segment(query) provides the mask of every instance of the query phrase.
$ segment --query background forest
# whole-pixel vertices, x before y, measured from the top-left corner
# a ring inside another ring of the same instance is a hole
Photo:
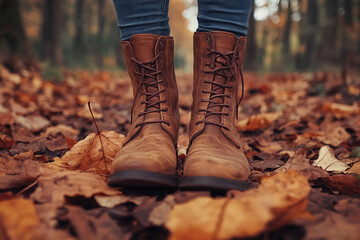
[[[356,68],[360,63],[360,0],[255,0],[254,8],[251,15],[247,49],[246,70],[269,71],[286,71],[303,70],[307,71],[324,70],[334,70],[338,72],[345,68]],[[42,70],[53,72],[60,66],[72,69],[124,69],[125,67],[121,52],[120,41],[115,12],[111,0],[0,0],[0,54],[1,62],[15,55],[23,59],[38,59],[42,64]],[[175,37],[176,43],[176,67],[185,71],[192,71],[192,33],[196,28],[196,0],[170,0],[171,35]]]

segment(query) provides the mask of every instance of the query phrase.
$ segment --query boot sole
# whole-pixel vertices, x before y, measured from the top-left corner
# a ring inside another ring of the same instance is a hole
[[[108,185],[113,186],[117,186],[140,187],[156,187],[154,188],[161,187],[168,187],[172,188],[177,187],[178,183],[178,177],[174,175],[168,175],[142,170],[125,170],[123,171],[116,172],[109,176],[107,181]]]
[[[182,190],[203,190],[218,191],[237,190],[244,191],[254,187],[254,184],[249,179],[244,181],[241,181],[209,176],[193,176],[191,177],[184,177],[180,180],[179,187]]]

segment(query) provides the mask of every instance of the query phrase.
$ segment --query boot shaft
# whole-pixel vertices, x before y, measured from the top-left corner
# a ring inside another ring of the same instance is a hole
[[[131,120],[132,124],[128,134],[128,142],[141,131],[147,131],[147,124],[157,124],[170,135],[175,145],[176,144],[179,125],[178,93],[174,71],[174,45],[172,37],[161,36],[150,34],[137,34],[132,36],[129,41],[122,41],[122,48],[129,75],[131,80],[133,90],[134,100],[131,115]],[[156,127],[150,127],[149,131],[156,129]]]
[[[204,32],[194,34],[194,77],[193,96],[192,115],[189,128],[190,132],[190,143],[200,134],[205,131],[210,131],[216,134],[221,133],[225,135],[229,141],[233,143],[236,147],[240,147],[239,138],[235,126],[238,104],[242,97],[243,85],[242,68],[246,42],[246,37],[241,37],[237,39],[234,34],[223,32]],[[242,89],[239,90],[240,85],[242,85]]]

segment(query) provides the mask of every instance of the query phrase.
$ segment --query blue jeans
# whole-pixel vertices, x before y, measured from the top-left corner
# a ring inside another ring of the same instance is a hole
[[[117,15],[118,23],[122,40],[129,40],[133,34],[148,33],[166,36],[169,36],[170,32],[168,12],[169,0],[113,0]],[[248,23],[251,10],[253,4],[253,0],[198,0],[198,27],[197,32],[218,31],[225,31],[234,33],[237,37],[242,36],[246,36],[248,27]]]

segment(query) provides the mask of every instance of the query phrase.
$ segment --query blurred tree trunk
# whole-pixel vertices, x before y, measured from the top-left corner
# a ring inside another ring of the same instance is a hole
[[[98,25],[97,44],[97,48],[96,59],[97,65],[99,68],[103,68],[104,60],[103,54],[104,48],[103,43],[104,37],[105,17],[104,0],[98,0]]]
[[[0,41],[4,43],[5,47],[4,52],[3,50],[2,55],[14,55],[12,54],[18,55],[21,57],[32,57],[32,53],[25,34],[22,22],[20,11],[20,0],[0,0],[1,17],[0,18]]]
[[[82,57],[85,51],[84,47],[84,43],[83,36],[84,38],[83,18],[83,11],[84,1],[82,0],[77,0],[76,3],[75,18],[74,16],[75,22],[74,20],[75,28],[75,34],[73,46],[75,55],[76,58],[79,59]]]
[[[337,12],[338,4],[338,0],[327,0],[325,2],[326,14],[325,25],[323,29],[322,38],[321,50],[320,55],[320,60],[330,62],[334,61],[336,58],[338,53],[336,52],[337,48],[336,47],[337,33],[338,19]]]
[[[63,14],[63,10],[62,6],[63,4],[63,0],[45,0],[44,15],[43,21],[42,36],[43,58],[50,61],[50,63],[54,65],[58,65],[62,64],[63,57],[62,52],[62,47],[61,34]]]
[[[345,14],[345,23],[346,25],[351,27],[352,25],[353,27],[353,15],[352,11],[353,7],[353,0],[345,0],[344,6]]]
[[[291,2],[292,1],[288,0],[287,17],[284,30],[283,41],[283,52],[285,59],[288,59],[290,50],[290,38],[292,21],[291,17],[292,15]]]
[[[256,23],[254,17],[254,7],[253,7],[250,15],[249,24],[248,35],[247,40],[246,55],[246,59],[244,63],[245,67],[245,69],[250,70],[255,70],[256,68],[256,52],[257,48],[256,43]]]
[[[311,67],[314,62],[314,59],[316,55],[314,52],[316,51],[316,44],[315,40],[317,31],[318,23],[318,1],[316,0],[310,0],[312,1],[308,1],[307,9],[306,24],[304,27],[306,28],[306,32],[304,34],[305,50],[304,57],[302,60],[302,66],[303,68],[307,68]]]

